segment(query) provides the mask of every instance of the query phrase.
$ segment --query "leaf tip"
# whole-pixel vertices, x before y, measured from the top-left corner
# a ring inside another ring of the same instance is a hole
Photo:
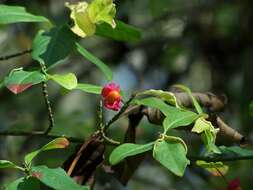
[[[9,89],[9,90],[15,94],[18,94],[24,91],[32,86],[32,83],[29,83],[25,84],[12,84],[6,87]]]
[[[60,148],[67,148],[68,147],[70,143],[67,138],[61,138],[57,144],[59,147]]]

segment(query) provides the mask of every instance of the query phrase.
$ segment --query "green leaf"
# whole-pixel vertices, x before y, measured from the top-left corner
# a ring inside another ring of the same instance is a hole
[[[234,146],[228,147],[224,146],[220,146],[219,148],[222,153],[222,154],[226,154],[236,156],[253,156],[253,150],[245,149],[238,146]]]
[[[219,149],[215,144],[217,131],[209,130],[205,130],[204,133],[201,134],[202,141],[203,141],[208,152],[209,153],[215,153],[219,154],[221,153]]]
[[[133,100],[132,104],[144,105],[150,107],[152,107],[158,109],[166,116],[167,116],[176,109],[176,108],[167,104],[162,100],[154,97],[148,97],[150,98],[137,99]]]
[[[201,133],[205,131],[206,130],[210,130],[210,128],[211,128],[215,129],[214,128],[211,122],[206,120],[204,117],[201,117],[197,119],[191,131],[197,133]]]
[[[32,44],[32,58],[42,64],[44,64],[48,67],[53,66],[60,61],[64,59],[71,53],[75,46],[75,42],[76,38],[75,36],[66,25],[62,25],[62,26],[55,27],[53,28],[48,32],[43,31],[39,31],[35,37]]]
[[[76,47],[78,52],[88,60],[92,63],[96,65],[104,74],[106,76],[107,80],[111,81],[113,76],[111,69],[104,63],[98,58],[92,54],[84,48],[78,43],[76,43]]]
[[[6,190],[40,190],[40,183],[36,178],[32,177],[25,178],[23,177],[21,178],[20,178],[9,184],[5,189]]]
[[[199,133],[200,133],[203,141],[205,145],[208,152],[212,152],[217,153],[219,154],[220,152],[219,148],[215,145],[216,137],[217,134],[219,130],[214,127],[210,121],[207,121],[204,117],[206,116],[201,116],[203,117],[198,118],[195,123],[192,129],[192,132]]]
[[[114,18],[116,14],[116,8],[114,2],[113,4],[113,0],[94,0],[89,4],[88,9],[89,16],[92,22],[95,23],[99,24],[103,22],[107,23],[107,24],[111,25],[112,28],[115,28],[115,23]]]
[[[88,93],[99,94],[101,94],[102,88],[103,87],[89,84],[79,83],[75,89],[81,90]]]
[[[32,176],[34,176],[44,184],[47,186],[57,190],[86,190],[90,189],[86,186],[81,186],[76,183],[71,177],[67,175],[65,171],[61,168],[56,168],[52,169],[47,167],[48,166],[34,166],[36,167],[32,167]]]
[[[30,165],[31,162],[34,158],[35,157],[40,153],[44,151],[55,149],[60,149],[65,148],[69,145],[69,141],[65,138],[64,137],[61,137],[57,138],[45,145],[40,149],[32,152],[30,153],[25,156],[25,163],[28,165]]]
[[[0,160],[0,169],[7,168],[14,168],[14,169],[19,167],[10,161],[6,160]]]
[[[4,85],[11,91],[15,94],[21,93],[22,92],[30,87],[34,85],[42,82],[47,80],[44,74],[43,74],[38,71],[23,71],[21,67],[20,69],[15,69],[10,72],[9,76],[5,77],[4,81]]]
[[[185,170],[187,165],[191,163],[190,162],[186,157],[187,151],[185,147],[185,143],[181,143],[183,142],[183,140],[177,137],[170,137],[166,136],[165,138],[157,140],[154,146],[153,153],[153,157],[165,167],[169,170],[176,175],[181,176],[183,176]]]
[[[116,20],[116,28],[112,28],[109,24],[105,23],[97,25],[96,34],[97,35],[104,37],[113,39],[118,41],[135,42],[140,40],[141,38],[141,34],[140,30],[135,27],[118,20]]]
[[[20,183],[24,180],[24,177],[23,177],[21,178],[20,178],[14,181],[9,184],[8,184],[6,188],[3,189],[5,190],[20,190],[18,187]]]
[[[111,165],[115,165],[120,162],[124,159],[130,156],[132,156],[146,152],[152,149],[154,144],[154,142],[150,142],[152,143],[144,144],[138,144],[126,143],[119,146],[114,149],[110,156],[109,161]]]
[[[62,86],[63,87],[69,90],[75,89],[77,86],[77,79],[75,75],[76,74],[70,73],[63,75],[56,74],[52,75],[48,75],[48,78],[56,82]]]
[[[27,12],[26,11],[24,7],[16,6],[0,5],[0,24],[8,24],[22,22],[48,22],[50,21],[46,18],[41,16],[37,16]]]
[[[249,106],[249,110],[250,116],[252,116],[253,118],[253,102],[252,100]]]
[[[229,167],[226,165],[225,165],[221,162],[208,162],[200,160],[198,160],[196,161],[196,165],[197,165],[205,169],[213,175],[216,176],[222,176],[222,175],[224,176],[228,171]]]
[[[137,96],[153,96],[158,97],[162,99],[168,103],[174,106],[179,107],[177,103],[175,95],[171,92],[161,90],[157,90],[151,89],[149,90],[148,90],[138,93]]]
[[[198,114],[202,114],[203,112],[202,108],[201,107],[196,99],[192,94],[191,90],[187,87],[183,85],[181,85],[177,84],[179,85],[174,85],[174,87],[178,88],[184,91],[189,95],[192,100],[193,104],[195,108],[198,113]]]
[[[150,98],[137,99],[133,101],[133,103],[141,105],[143,105],[159,109],[166,117],[163,123],[165,133],[170,129],[182,126],[185,126],[190,124],[194,121],[200,116],[195,113],[190,111],[175,107],[172,106],[167,104],[162,100],[157,98],[152,97],[148,97]]]
[[[201,160],[197,160],[196,162],[196,166],[197,165],[203,168],[216,168],[224,166],[225,165],[221,162],[208,162]]]
[[[165,131],[168,131],[170,129],[176,128],[178,127],[190,125],[192,123],[200,116],[195,113],[190,111],[182,110],[175,108],[175,110],[170,113],[164,120],[163,123],[163,127]]]

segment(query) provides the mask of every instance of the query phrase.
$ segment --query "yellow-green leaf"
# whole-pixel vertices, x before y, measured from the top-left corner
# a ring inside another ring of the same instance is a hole
[[[102,88],[101,86],[93,85],[91,84],[79,83],[75,89],[76,89],[89,93],[97,94],[101,94]]]
[[[79,2],[75,4],[71,4],[67,2],[65,5],[71,10],[70,18],[74,21],[74,25],[71,29],[74,33],[81,37],[91,36],[95,33],[96,29],[96,24],[107,23],[111,25],[111,27],[115,28],[116,26],[114,19],[116,12],[116,10],[115,5],[112,0],[94,0],[89,4],[86,2]]]
[[[198,118],[195,122],[193,129],[192,127],[192,132],[195,132],[201,134],[202,139],[205,145],[208,152],[221,153],[217,146],[215,145],[216,137],[216,136],[219,131],[219,129],[215,128],[209,120],[208,122],[205,118],[205,116]]]
[[[211,122],[204,119],[206,118],[203,117],[201,117],[197,119],[195,123],[193,129],[192,127],[192,132],[201,133],[206,130],[210,130],[208,129],[212,128],[214,129],[214,127],[213,127]]]
[[[95,32],[96,27],[94,23],[91,20],[88,14],[88,10],[87,12],[88,7],[88,3],[86,2],[79,2],[76,4],[72,4],[72,5],[68,3],[64,4],[71,10],[70,18],[74,21],[74,25],[71,29],[74,33],[81,37],[84,37],[93,35]]]
[[[89,6],[88,5],[88,10],[89,16],[93,23],[99,23],[97,24],[104,22],[110,24],[112,28],[115,28],[116,26],[114,19],[116,12],[115,3],[114,5],[113,0],[93,0]]]
[[[209,172],[214,176],[220,176],[224,175],[228,172],[229,168],[226,164],[225,166],[222,162],[208,162],[200,160],[197,160],[196,162],[196,166],[197,165],[205,169]]]
[[[52,79],[53,80],[65,88],[69,90],[71,90],[77,87],[77,79],[75,75],[76,74],[70,73],[63,75],[56,74],[52,75],[48,75],[49,79]]]

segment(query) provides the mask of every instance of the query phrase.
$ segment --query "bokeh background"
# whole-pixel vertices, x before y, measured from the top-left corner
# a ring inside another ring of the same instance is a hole
[[[249,111],[249,104],[253,98],[253,66],[252,62],[253,58],[253,14],[252,10],[253,4],[251,0],[240,1],[210,0],[116,0],[117,10],[117,18],[140,28],[142,32],[142,40],[135,43],[118,42],[96,36],[82,40],[82,44],[111,67],[114,73],[114,81],[119,84],[127,96],[136,91],[153,88],[166,90],[175,83],[181,83],[189,87],[194,91],[209,91],[219,94],[225,94],[228,98],[227,108],[220,114],[226,122],[247,136],[249,140],[253,139],[252,120]],[[129,183],[127,187],[123,187],[116,179],[99,170],[99,177],[95,189],[154,190],[220,190],[225,189],[225,184],[222,178],[212,176],[204,171],[193,166],[189,166],[183,178],[179,178],[174,176],[156,162],[148,158],[141,165]],[[80,91],[65,92],[58,86],[49,82],[49,94],[55,117],[55,126],[51,134],[85,138],[96,129],[98,104],[100,97],[84,93]],[[0,131],[25,131],[44,130],[48,125],[47,114],[40,85],[36,85],[23,93],[15,95],[3,87],[0,91]],[[5,26],[0,25],[0,56],[22,51],[31,47],[32,39],[40,28],[48,29],[44,24],[34,24],[22,23]],[[24,155],[48,142],[46,138],[0,136],[0,159],[8,159],[14,162],[21,164]],[[75,52],[62,63],[49,72],[56,73],[75,72],[80,82],[101,85],[105,84],[105,79],[97,68]],[[61,0],[1,0],[1,4],[25,6],[32,13],[46,16],[58,24],[68,21],[68,11],[64,6],[65,1]],[[229,162],[230,169],[226,177],[229,181],[239,176],[243,190],[251,190],[253,175],[252,160]],[[1,80],[15,67],[31,68],[38,64],[31,60],[30,54],[10,60],[0,62],[0,78]],[[68,150],[43,153],[36,160],[36,164],[46,164],[53,167],[61,165],[76,145],[72,144]],[[160,127],[149,124],[144,118],[138,129],[138,142],[147,142],[157,137]],[[21,175],[13,170],[0,170],[0,188]],[[127,119],[120,119],[110,131],[110,135],[120,140],[127,125]],[[188,134],[183,134],[185,140],[193,145],[201,142]],[[110,118],[114,113],[107,112],[106,119]],[[192,146],[195,152],[202,151],[197,149]]]

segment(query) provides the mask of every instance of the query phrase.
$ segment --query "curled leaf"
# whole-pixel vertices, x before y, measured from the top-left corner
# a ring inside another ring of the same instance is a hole
[[[112,28],[116,28],[116,24],[113,18],[115,17],[116,11],[115,5],[113,2],[113,0],[93,0],[89,6],[88,9],[89,16],[93,23],[99,23],[97,24],[104,22],[110,24]]]
[[[223,176],[228,172],[229,168],[226,164],[225,166],[222,162],[208,162],[200,160],[198,160],[197,159],[196,164],[199,166],[205,169],[209,172],[214,176]]]
[[[216,137],[216,136],[219,131],[219,129],[214,128],[214,127],[211,122],[206,120],[205,117],[205,116],[198,118],[195,122],[193,129],[192,127],[192,132],[199,133],[200,133],[203,141],[206,147],[208,152],[221,153],[217,146],[215,145]]]
[[[162,99],[168,103],[177,107],[179,107],[179,105],[177,103],[175,95],[171,92],[161,90],[157,90],[151,89],[149,90],[147,90],[143,92],[136,94],[139,96],[151,96],[158,97]]]
[[[81,37],[91,36],[92,35],[95,33],[96,26],[95,25],[91,20],[88,14],[87,7],[88,9],[88,3],[86,2],[79,2],[76,4],[71,5],[67,2],[65,5],[71,10],[70,18],[74,21],[74,25],[71,29],[74,33]]]
[[[94,0],[89,4],[86,2],[79,2],[75,4],[71,4],[67,2],[65,5],[71,10],[70,18],[74,21],[74,25],[71,29],[74,33],[81,37],[91,36],[95,33],[96,29],[96,24],[107,23],[111,25],[111,27],[115,28],[116,24],[113,18],[115,17],[116,11],[115,5],[112,0]]]

